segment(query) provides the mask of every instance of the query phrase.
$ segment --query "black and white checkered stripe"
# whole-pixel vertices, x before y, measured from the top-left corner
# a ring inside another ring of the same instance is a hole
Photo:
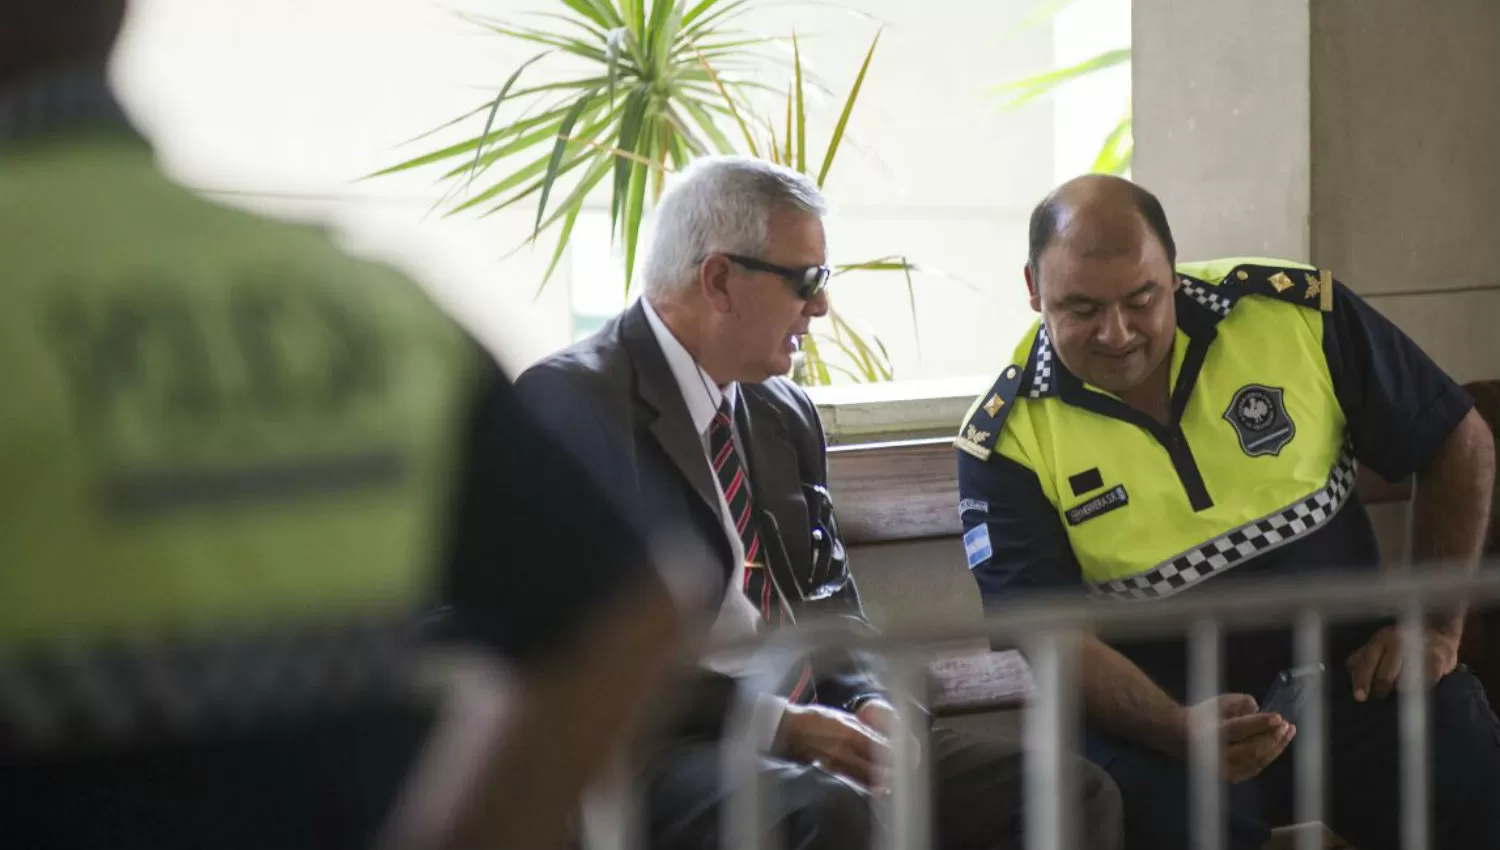
[[[1352,448],[1346,443],[1324,486],[1312,494],[1287,507],[1240,527],[1168,560],[1152,569],[1131,577],[1090,585],[1089,591],[1092,596],[1111,599],[1136,600],[1166,597],[1251,559],[1300,538],[1322,527],[1342,508],[1355,486],[1357,470]]]
[[[1039,327],[1038,334],[1039,338],[1029,392],[1029,398],[1039,398],[1051,394],[1054,388],[1053,379],[1053,352],[1045,325]]]
[[[354,704],[370,705],[408,700],[414,692],[415,630],[408,624],[379,621],[318,630],[223,638],[122,642],[99,646],[53,646],[0,655],[0,753],[119,745],[245,728]]]
[[[1182,291],[1197,302],[1222,318],[1227,316],[1234,304],[1234,299],[1219,292],[1216,287],[1204,286],[1188,278],[1181,278]]]

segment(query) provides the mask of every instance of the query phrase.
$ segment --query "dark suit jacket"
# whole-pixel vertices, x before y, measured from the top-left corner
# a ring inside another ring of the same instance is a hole
[[[621,509],[656,531],[692,535],[710,555],[702,569],[713,571],[727,592],[734,554],[721,519],[717,484],[675,378],[653,334],[642,306],[638,302],[589,338],[538,363],[519,377],[515,385],[527,407],[596,474]],[[817,410],[800,388],[779,376],[760,384],[740,384],[736,426],[743,446],[767,565],[799,622],[826,616],[851,618],[867,628],[827,490],[826,446]],[[848,652],[828,652],[813,658],[817,703],[846,710],[864,698],[884,695],[872,661]],[[678,732],[716,736],[733,696],[734,681],[704,672],[694,684]]]

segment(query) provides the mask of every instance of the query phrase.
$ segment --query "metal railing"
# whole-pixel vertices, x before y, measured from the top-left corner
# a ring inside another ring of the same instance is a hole
[[[805,652],[839,647],[883,656],[891,671],[891,693],[906,733],[891,736],[892,793],[876,801],[881,850],[927,850],[932,842],[928,762],[917,757],[926,748],[926,724],[912,724],[932,646],[986,637],[993,645],[1020,647],[1031,665],[1034,689],[1024,717],[1027,850],[1071,850],[1075,841],[1071,811],[1077,786],[1070,774],[1081,719],[1076,650],[1083,634],[1111,640],[1186,636],[1189,649],[1188,702],[1194,705],[1221,694],[1221,638],[1227,629],[1291,628],[1296,666],[1324,663],[1324,629],[1329,623],[1378,614],[1398,617],[1403,634],[1403,663],[1398,693],[1403,849],[1426,850],[1430,847],[1426,659],[1419,636],[1427,611],[1495,607],[1500,601],[1500,565],[1492,564],[1475,574],[1423,569],[1412,575],[1352,576],[1202,589],[1184,597],[1147,602],[1089,602],[1073,598],[1037,599],[971,625],[899,629],[876,635],[833,623],[806,624],[728,648],[753,652],[764,662],[755,674],[740,680],[738,699],[723,742],[723,781],[733,791],[722,820],[724,850],[779,850],[784,844],[764,826],[766,795],[775,791],[763,785],[757,746],[748,723],[756,695],[767,692]],[[1198,850],[1222,850],[1226,842],[1218,715],[1196,710],[1189,739],[1190,833]],[[1321,688],[1312,688],[1299,718],[1294,779],[1294,820],[1305,824],[1323,821],[1327,715]],[[615,797],[617,823],[638,823],[634,791]],[[627,850],[644,847],[636,830],[589,845]],[[1299,850],[1322,850],[1322,835],[1308,829],[1299,834]]]

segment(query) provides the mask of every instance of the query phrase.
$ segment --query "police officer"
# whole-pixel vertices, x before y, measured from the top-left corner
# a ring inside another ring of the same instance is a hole
[[[388,269],[345,257],[316,231],[272,222],[209,204],[164,179],[105,85],[105,61],[124,14],[124,0],[8,0],[0,5],[0,382],[0,844],[30,848],[346,848],[370,846],[430,730],[432,706],[412,684],[411,623],[445,596],[466,636],[509,658],[519,695],[508,702],[509,744],[497,747],[493,728],[468,730],[481,745],[468,763],[464,795],[418,795],[434,817],[408,819],[400,846],[544,846],[557,836],[582,784],[634,722],[676,652],[677,620],[664,584],[649,571],[643,541],[595,492],[572,461],[526,420],[501,372],[409,282]]]
[[[1321,566],[1375,570],[1379,556],[1371,522],[1354,489],[1357,462],[1394,481],[1416,474],[1414,553],[1417,560],[1478,563],[1494,468],[1491,437],[1466,394],[1407,337],[1324,270],[1278,260],[1248,259],[1177,265],[1171,230],[1157,198],[1124,179],[1091,175],[1062,185],[1033,211],[1026,276],[1032,308],[1041,314],[990,391],[977,399],[956,440],[967,561],[988,603],[1043,589],[1079,588],[1094,598],[1146,603],[1209,585],[1306,575]],[[1081,660],[1087,754],[1114,776],[1124,796],[1128,848],[1187,848],[1185,660],[1181,641],[1102,644],[1091,639]],[[1331,630],[1329,676],[1329,827],[1363,850],[1397,847],[1400,810],[1396,699],[1389,698],[1402,666],[1397,631],[1388,620]],[[1500,847],[1500,733],[1477,679],[1455,665],[1462,618],[1433,616],[1425,632],[1431,701],[1433,839],[1440,848]],[[1288,806],[1291,758],[1276,760],[1296,732],[1284,717],[1258,712],[1255,700],[1292,658],[1284,631],[1231,635],[1224,648],[1227,692],[1208,707],[1220,715],[1232,848],[1260,848]]]

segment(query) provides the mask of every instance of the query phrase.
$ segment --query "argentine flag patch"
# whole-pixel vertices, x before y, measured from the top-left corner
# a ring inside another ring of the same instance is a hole
[[[968,567],[971,570],[992,557],[993,553],[987,525],[981,524],[971,529],[964,534],[964,543]]]

